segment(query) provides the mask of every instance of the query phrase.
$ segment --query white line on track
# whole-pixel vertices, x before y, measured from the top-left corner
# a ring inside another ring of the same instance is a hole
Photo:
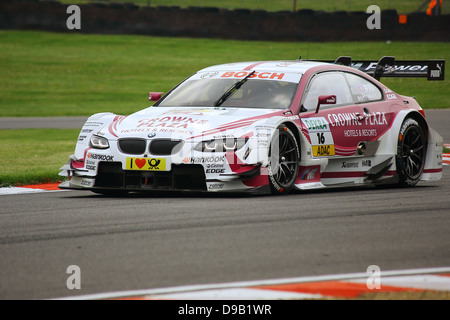
[[[75,296],[62,298],[56,298],[63,300],[94,300],[109,299],[144,296],[151,296],[169,298],[178,297],[184,299],[192,299],[192,297],[201,297],[205,299],[207,294],[210,296],[214,293],[218,299],[225,299],[231,293],[241,294],[241,299],[257,299],[256,296],[261,296],[262,292],[255,292],[256,295],[249,295],[249,291],[243,289],[250,287],[255,287],[295,283],[303,283],[325,281],[343,281],[343,280],[355,282],[366,281],[368,277],[368,273],[353,273],[351,274],[345,274],[329,275],[305,277],[278,279],[217,284],[182,286],[166,288],[137,290],[114,292]],[[394,282],[401,282],[401,286],[409,287],[412,285],[426,287],[426,282],[431,279],[438,280],[429,274],[450,273],[450,267],[442,267],[438,268],[416,269],[389,271],[381,271],[381,277],[391,282],[392,286]],[[433,285],[429,289],[435,289],[440,286],[441,290],[450,291],[450,280],[445,277],[439,277],[440,281],[433,281]],[[309,294],[304,294],[294,295],[299,299],[301,295],[304,298],[314,298]],[[264,299],[275,299],[272,295],[268,298],[264,295]],[[428,275],[425,277],[417,277],[417,275]],[[233,299],[238,299],[240,296],[233,296]],[[231,292],[230,288],[236,290]],[[291,298],[295,299],[293,294]]]
[[[5,188],[0,188],[0,196],[5,195],[12,195],[21,194],[36,193],[49,192],[53,192],[68,191],[66,190],[52,190],[38,189],[19,187],[9,187]]]

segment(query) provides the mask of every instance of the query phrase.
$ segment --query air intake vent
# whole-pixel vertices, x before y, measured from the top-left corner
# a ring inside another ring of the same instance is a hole
[[[122,153],[134,155],[140,155],[145,153],[146,145],[146,140],[144,139],[136,139],[131,138],[127,139],[120,139],[118,142],[119,148]]]
[[[150,142],[149,152],[153,155],[170,155],[176,153],[180,151],[182,147],[184,142],[180,140],[161,139],[157,139]]]

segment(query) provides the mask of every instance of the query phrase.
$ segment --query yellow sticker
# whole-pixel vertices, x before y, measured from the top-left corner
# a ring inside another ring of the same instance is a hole
[[[313,147],[312,145],[313,155],[313,156],[317,157],[324,156],[334,156],[335,154],[335,149],[334,145],[314,145]]]
[[[158,158],[127,158],[126,165],[126,169],[129,170],[135,170],[156,171],[166,171],[166,159]]]

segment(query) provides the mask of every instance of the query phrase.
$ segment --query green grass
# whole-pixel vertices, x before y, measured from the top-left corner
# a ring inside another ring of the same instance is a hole
[[[63,0],[62,3],[73,4],[82,4],[90,2],[101,2],[107,4],[112,2],[131,3],[144,6],[177,6],[182,8],[186,8],[190,6],[205,7],[213,7],[230,9],[243,8],[254,10],[279,11],[292,11],[294,8],[294,0],[200,0],[108,0],[97,0],[93,1],[83,0]],[[296,10],[303,9],[310,9],[326,11],[366,11],[367,7],[371,5],[378,5],[382,10],[389,9],[396,9],[400,13],[408,13],[416,11],[424,2],[423,0],[329,0],[315,1],[305,0],[296,0]],[[450,5],[443,2],[443,13],[448,13],[450,10]],[[425,12],[427,5],[420,11]]]
[[[119,114],[129,114],[150,105],[148,98],[148,91],[161,91],[165,92],[198,69],[212,65],[237,61],[297,59],[300,55],[314,59],[333,59],[341,55],[350,55],[355,59],[371,59],[376,60],[385,55],[394,55],[398,59],[449,58],[450,43],[398,42],[354,42],[324,43],[241,41],[212,39],[170,38],[159,37],[106,35],[89,35],[73,33],[60,34],[56,33],[27,31],[0,31],[0,116],[87,116],[97,112],[110,111]],[[425,108],[448,108],[449,81],[429,82],[424,79],[384,79],[385,83],[400,94],[416,96]]]
[[[79,132],[79,130],[67,129],[68,130],[50,129],[25,129],[23,130],[0,130],[0,187],[46,182],[61,181],[62,177],[58,176],[59,168],[63,166],[67,161],[69,155],[73,153]]]

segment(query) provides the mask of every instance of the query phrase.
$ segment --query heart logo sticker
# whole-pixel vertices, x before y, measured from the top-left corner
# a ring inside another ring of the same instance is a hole
[[[135,164],[141,169],[143,168],[146,163],[146,159],[138,158],[139,159],[135,159]]]

